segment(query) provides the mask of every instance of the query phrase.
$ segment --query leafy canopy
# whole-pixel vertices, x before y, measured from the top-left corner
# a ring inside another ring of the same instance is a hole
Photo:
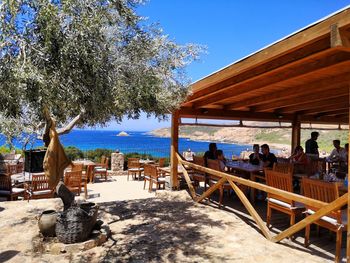
[[[178,45],[163,34],[159,25],[149,24],[146,19],[136,15],[137,6],[144,3],[140,0],[9,0],[0,2],[0,113],[5,122],[18,123],[22,129],[27,128],[26,131],[37,132],[42,128],[42,123],[45,119],[43,115],[43,108],[47,107],[59,124],[63,125],[82,112],[78,125],[87,125],[104,124],[111,120],[119,121],[126,115],[131,118],[138,118],[141,111],[161,117],[178,107],[188,94],[189,80],[186,76],[185,67],[199,56],[204,48],[194,44]]]

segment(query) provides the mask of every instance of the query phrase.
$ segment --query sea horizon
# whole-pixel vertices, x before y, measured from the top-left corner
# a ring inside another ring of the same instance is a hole
[[[151,131],[114,130],[92,129],[73,129],[70,133],[66,134],[60,135],[60,140],[63,146],[66,147],[72,146],[78,148],[84,152],[89,150],[100,149],[107,149],[124,153],[133,153],[146,154],[155,157],[170,157],[170,152],[171,138],[167,137],[160,137],[150,134]],[[179,140],[179,152],[181,153],[189,149],[197,154],[202,153],[208,150],[209,141],[202,141],[192,140],[188,138],[180,137]],[[251,145],[243,145],[226,142],[216,142],[219,149],[223,150],[226,156],[230,158],[234,155],[237,156],[243,151],[250,149]],[[36,140],[35,143],[27,146],[26,150],[34,149],[43,146],[43,142],[40,140]],[[18,140],[14,140],[14,144],[16,148],[22,149],[23,145]],[[0,145],[4,145],[6,141],[3,135],[0,138]],[[116,136],[123,131],[129,134],[129,136]]]

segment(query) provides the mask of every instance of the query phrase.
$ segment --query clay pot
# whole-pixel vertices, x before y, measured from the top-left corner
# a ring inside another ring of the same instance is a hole
[[[57,217],[57,214],[55,210],[45,210],[40,216],[38,220],[38,225],[41,233],[46,237],[52,237],[56,235],[55,229]]]

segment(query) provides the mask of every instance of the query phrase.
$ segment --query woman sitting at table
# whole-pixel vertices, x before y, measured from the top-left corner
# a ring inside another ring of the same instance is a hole
[[[253,164],[254,165],[259,165],[260,163],[261,160],[262,162],[263,155],[259,153],[259,146],[258,144],[254,144],[253,147],[253,153],[249,155],[249,163]]]
[[[304,153],[304,150],[299,144],[295,149],[293,153],[289,158],[291,163],[294,164],[294,172],[297,173],[302,174],[307,173],[307,167],[309,164],[309,160],[308,156]]]
[[[274,163],[278,162],[276,156],[272,153],[271,153],[268,145],[267,144],[263,144],[261,147],[262,155],[263,153],[262,159],[264,168],[265,167],[272,168]]]
[[[209,150],[205,152],[204,157],[205,162],[205,166],[207,166],[207,161],[208,159],[215,160],[217,159],[217,147],[216,143],[210,143],[209,146]]]
[[[222,150],[217,150],[217,159],[219,160],[220,170],[221,171],[225,172],[226,168],[226,158],[225,158]]]

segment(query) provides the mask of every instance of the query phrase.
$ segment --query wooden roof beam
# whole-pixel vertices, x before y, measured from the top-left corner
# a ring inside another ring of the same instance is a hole
[[[325,59],[320,60],[316,59],[305,61],[296,67],[291,67],[280,70],[278,72],[272,71],[268,74],[257,77],[232,86],[227,87],[218,93],[214,93],[209,97],[203,100],[198,101],[194,103],[194,108],[199,108],[209,104],[217,103],[231,97],[233,97],[257,90],[273,84],[286,82],[288,80],[296,80],[307,77],[310,75],[316,74],[320,72],[326,73],[332,69],[340,67],[341,69],[349,71],[350,59],[350,52],[337,52],[337,54],[332,54]]]
[[[277,111],[280,113],[286,113],[303,112],[303,113],[308,110],[319,109],[325,109],[332,106],[341,105],[348,105],[349,101],[348,96],[343,96],[342,98],[340,97],[330,99],[326,98],[322,100],[314,102],[310,101],[309,101],[305,103],[293,106],[280,108]]]
[[[279,118],[277,117],[280,115],[273,113],[263,113],[244,111],[230,111],[224,110],[226,111],[215,109],[201,109],[185,108],[181,108],[179,113],[181,118],[191,118],[210,119],[233,120],[242,120],[265,121],[271,121],[292,122],[294,115],[290,114],[285,114]]]
[[[330,43],[331,47],[340,47],[338,46],[350,47],[350,39],[349,28],[343,28],[341,31],[339,28],[337,23],[330,26]]]
[[[329,105],[325,105],[322,107],[317,108],[313,108],[309,110],[302,111],[301,114],[306,115],[318,115],[318,116],[322,115],[322,113],[339,110],[346,109],[348,110],[349,108],[349,101],[345,102],[343,102],[336,104]]]
[[[282,97],[286,98],[290,98],[300,96],[301,93],[307,95],[324,90],[325,85],[326,86],[331,89],[339,85],[342,85],[350,82],[350,76],[349,72],[347,72],[337,76],[337,83],[334,82],[334,76],[330,76],[326,78],[321,79],[320,81],[309,83],[305,83],[301,85],[282,90],[283,91],[278,91],[271,94],[263,95],[244,100],[239,101],[228,105],[226,105],[226,109],[230,110],[245,107],[253,106],[269,102],[279,101]]]
[[[221,70],[216,72],[205,78],[200,80],[193,84],[193,91],[196,92],[206,88],[232,75],[232,70],[239,71],[245,70],[253,65],[257,65],[277,57],[301,47],[316,41],[329,34],[331,25],[337,23],[339,28],[347,27],[350,23],[350,9],[347,9],[339,13],[305,29],[282,40],[256,53]]]
[[[305,103],[310,105],[315,102],[322,101],[326,101],[330,99],[343,99],[349,95],[349,89],[347,84],[343,84],[345,85],[338,89],[333,88],[324,90],[321,92],[316,92],[308,93],[308,95],[304,94],[294,97],[290,99],[285,99],[285,97],[280,97],[280,100],[273,103],[270,102],[257,107],[256,105],[255,110],[259,112],[263,111],[267,111],[286,106],[288,107],[291,106],[304,105]],[[305,89],[308,87],[305,85]]]

